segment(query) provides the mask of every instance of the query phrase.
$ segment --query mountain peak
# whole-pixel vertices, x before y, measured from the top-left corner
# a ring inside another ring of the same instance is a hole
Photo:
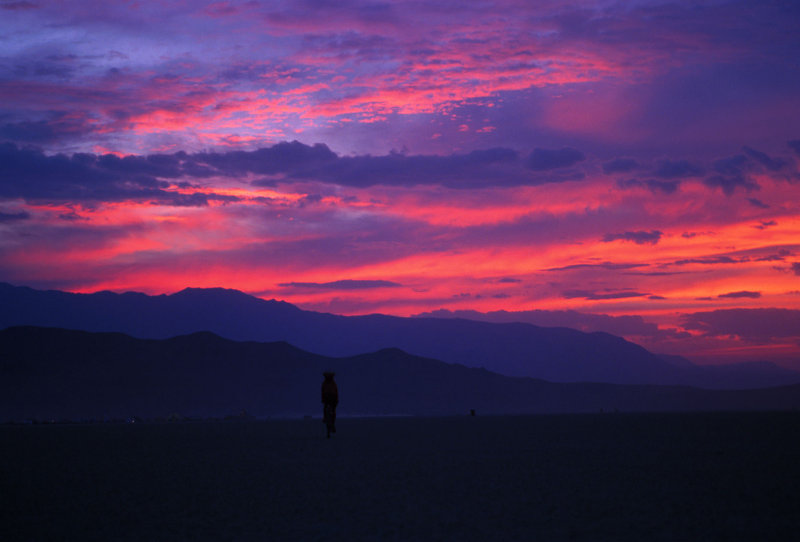
[[[177,297],[198,296],[202,295],[217,296],[227,295],[236,296],[243,296],[252,297],[239,290],[220,287],[203,288],[193,287],[187,287],[171,295],[171,297]]]
[[[240,290],[220,287],[203,288],[193,287],[188,287],[167,296],[174,299],[194,299],[212,302],[219,302],[225,300],[232,302],[251,302],[264,303],[290,309],[301,310],[291,303],[274,299],[265,300],[261,298],[244,292]]]

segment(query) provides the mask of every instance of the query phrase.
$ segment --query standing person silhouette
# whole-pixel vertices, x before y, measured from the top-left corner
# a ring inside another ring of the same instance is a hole
[[[330,438],[330,434],[336,432],[335,424],[336,414],[336,408],[338,404],[338,388],[334,379],[335,373],[331,372],[323,372],[324,380],[321,387],[321,398],[323,405],[323,411],[324,415],[323,420],[327,428],[327,438]]]

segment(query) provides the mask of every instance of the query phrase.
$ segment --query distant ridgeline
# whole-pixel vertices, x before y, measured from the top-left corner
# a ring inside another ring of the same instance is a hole
[[[20,325],[44,326],[94,331],[122,332],[138,338],[164,339],[206,330],[232,340],[269,342],[284,341],[304,350],[327,356],[351,356],[393,347],[415,355],[472,367],[481,367],[507,376],[526,376],[556,382],[598,382],[624,384],[655,384],[688,385],[711,388],[752,388],[800,383],[800,374],[768,363],[734,365],[710,368],[693,365],[686,360],[656,355],[633,343],[606,333],[588,333],[561,327],[541,327],[523,323],[493,323],[451,318],[406,318],[377,315],[348,317],[302,310],[285,302],[262,300],[235,290],[219,289],[187,289],[171,295],[150,296],[137,293],[116,293],[75,294],[57,291],[41,291],[0,283],[0,329]]]
[[[0,332],[0,421],[65,419],[162,418],[173,415],[207,418],[246,412],[255,417],[320,415],[319,388],[324,370],[335,370],[340,392],[341,415],[465,415],[474,409],[478,414],[641,411],[786,410],[800,408],[800,385],[760,390],[704,390],[690,387],[599,384],[558,384],[530,378],[507,377],[487,371],[413,356],[395,348],[344,358],[330,358],[302,351],[286,343],[236,342],[205,332],[161,340],[136,339],[120,333],[94,333],[53,328],[13,327]]]

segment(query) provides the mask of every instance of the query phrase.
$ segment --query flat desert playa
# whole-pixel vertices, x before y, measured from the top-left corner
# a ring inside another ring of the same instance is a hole
[[[776,413],[554,415],[550,416],[418,418],[339,418],[337,435],[326,441],[321,420],[288,420],[122,424],[0,426],[0,539],[8,540],[309,540],[789,540],[800,526],[800,413]]]

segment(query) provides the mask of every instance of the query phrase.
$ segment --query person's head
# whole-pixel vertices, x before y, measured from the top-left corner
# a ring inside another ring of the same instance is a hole
[[[333,380],[335,373],[333,372],[324,372],[323,375],[326,381],[327,380]]]

